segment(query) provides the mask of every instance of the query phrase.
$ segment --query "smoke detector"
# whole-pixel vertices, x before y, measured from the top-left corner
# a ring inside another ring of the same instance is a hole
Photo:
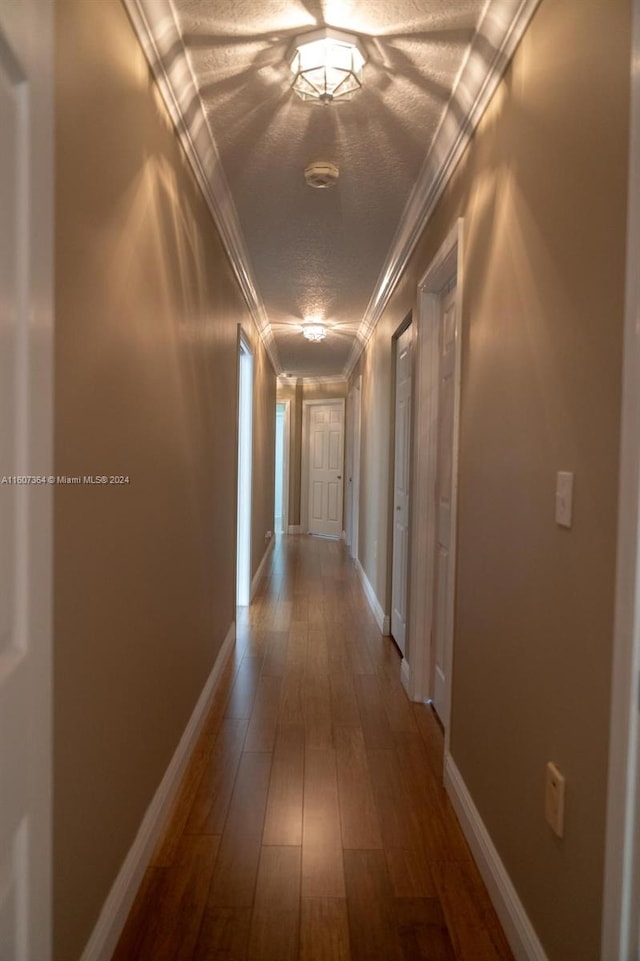
[[[309,164],[305,169],[304,174],[306,182],[309,186],[316,188],[328,188],[335,185],[339,176],[339,170],[337,166],[332,163],[319,161]]]

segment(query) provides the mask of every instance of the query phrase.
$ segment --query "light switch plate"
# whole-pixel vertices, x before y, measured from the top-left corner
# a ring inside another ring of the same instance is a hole
[[[557,473],[557,478],[555,500],[555,520],[558,525],[568,528],[572,527],[573,497],[573,490],[574,474],[571,472],[565,472],[561,471]]]

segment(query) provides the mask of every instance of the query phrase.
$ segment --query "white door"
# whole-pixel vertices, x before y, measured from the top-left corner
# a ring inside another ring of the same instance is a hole
[[[309,533],[336,537],[340,537],[342,532],[344,413],[344,403],[340,402],[309,406],[309,495],[308,528]]]
[[[410,326],[398,339],[396,345],[395,431],[393,529],[393,554],[391,632],[401,652],[405,654],[407,610],[410,474],[411,389],[412,385],[411,358],[412,330]]]
[[[362,374],[360,375],[351,393],[353,426],[350,485],[351,497],[351,519],[350,542],[350,553],[353,560],[358,560],[359,530],[360,476],[361,421]]]
[[[0,4],[0,957],[5,961],[48,961],[51,956],[51,653],[52,485],[46,482],[52,471],[52,336],[53,332],[52,287],[53,216],[52,91],[53,4],[47,0]]]
[[[355,388],[353,388],[347,398],[346,427],[345,472],[346,485],[345,496],[345,540],[347,547],[351,548],[352,541],[353,503],[353,452],[354,430],[354,400]]]
[[[237,529],[236,572],[236,604],[240,607],[249,606],[251,601],[251,543],[252,521],[252,473],[253,451],[253,358],[248,341],[240,330],[239,335],[239,377],[238,400],[238,440]]]
[[[434,707],[444,724],[448,717],[447,690],[447,676],[451,655],[453,572],[451,568],[454,425],[454,412],[456,381],[456,289],[455,278],[441,296],[441,315],[439,335],[438,416],[438,437],[436,479],[435,585],[433,609],[434,667]]]
[[[285,416],[285,405],[277,402],[276,407],[275,446],[275,474],[274,497],[274,533],[284,533],[285,506],[284,501],[284,438]]]

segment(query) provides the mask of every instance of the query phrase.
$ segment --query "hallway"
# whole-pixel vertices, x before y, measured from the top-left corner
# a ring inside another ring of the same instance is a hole
[[[277,542],[251,608],[239,613],[236,648],[225,670],[186,775],[170,824],[149,868],[112,961],[295,961],[511,961],[512,956],[441,783],[443,746],[441,731],[429,708],[409,702],[400,683],[400,659],[391,639],[380,636],[343,543],[305,536],[289,536]]]
[[[640,589],[640,0],[24,0],[0,4],[0,363],[0,961],[347,961],[628,961],[640,958]],[[257,587],[253,606],[236,608]]]

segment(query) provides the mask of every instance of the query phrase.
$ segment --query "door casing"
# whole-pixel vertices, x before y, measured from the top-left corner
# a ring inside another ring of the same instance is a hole
[[[52,954],[52,823],[53,549],[54,439],[53,435],[54,269],[53,251],[54,235],[54,5],[44,0],[23,0],[14,4],[0,4],[0,113],[4,148],[0,162],[0,192],[4,217],[0,230],[0,273],[2,365],[0,380],[0,475],[29,478],[29,482],[4,482],[0,490],[0,569],[3,581],[0,616],[0,874],[0,955],[12,961],[49,961]]]
[[[412,314],[410,313],[393,335],[392,365],[393,375],[392,399],[393,413],[393,441],[391,450],[393,470],[391,479],[392,495],[390,506],[390,527],[391,531],[389,560],[391,572],[391,635],[394,639],[404,658],[406,653],[409,630],[409,591],[411,547],[411,501],[413,485],[412,469],[413,449],[413,359],[414,361]],[[408,447],[406,452],[406,465],[408,485],[407,496],[407,534],[405,552],[406,577],[404,586],[405,596],[403,600],[396,597],[397,586],[396,573],[396,546],[397,522],[396,515],[398,507],[396,503],[397,486],[396,482],[397,462],[397,413],[398,393],[397,374],[399,340],[408,333],[410,344],[409,370],[410,388],[408,418]],[[394,603],[399,600],[404,608],[404,624],[399,624],[395,614],[396,608]]]

